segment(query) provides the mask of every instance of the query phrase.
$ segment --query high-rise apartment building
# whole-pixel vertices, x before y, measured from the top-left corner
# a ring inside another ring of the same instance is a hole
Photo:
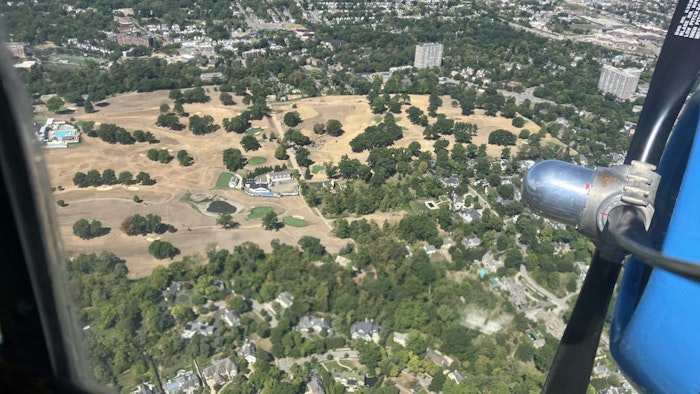
[[[417,45],[415,53],[414,67],[421,69],[433,67],[440,67],[441,65],[443,53],[443,44],[432,43],[431,44]]]
[[[619,69],[610,65],[604,65],[601,71],[601,75],[598,84],[598,89],[606,93],[610,93],[623,100],[629,100],[636,90],[641,72],[639,69]]]

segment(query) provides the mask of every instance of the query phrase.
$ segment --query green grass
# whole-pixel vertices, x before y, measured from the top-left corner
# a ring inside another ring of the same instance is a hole
[[[316,174],[324,170],[325,169],[324,165],[318,164],[313,166],[312,167],[311,172],[314,174]]]
[[[219,176],[216,183],[216,187],[227,188],[228,188],[229,182],[233,176],[233,174],[226,172],[222,172]]]
[[[383,119],[383,117],[378,115],[375,115],[373,119],[376,123],[380,123]]]
[[[287,225],[294,227],[304,227],[308,225],[308,222],[305,220],[292,217],[288,216],[283,219],[283,222]]]
[[[429,210],[426,206],[424,201],[411,201],[409,204],[410,209],[415,213],[428,212]]]
[[[264,163],[267,162],[267,159],[263,157],[257,156],[253,156],[248,162],[248,164],[253,165],[259,165]]]
[[[246,131],[245,134],[250,135],[255,135],[260,134],[263,130],[263,128],[259,127],[252,127]]]
[[[98,58],[92,57],[87,57],[68,55],[57,55],[49,57],[49,61],[56,63],[64,63],[82,65],[87,61],[92,61],[100,64],[105,62],[105,59]]]
[[[253,207],[248,215],[248,218],[252,219],[259,218],[264,216],[269,212],[271,212],[275,210],[271,207]]]

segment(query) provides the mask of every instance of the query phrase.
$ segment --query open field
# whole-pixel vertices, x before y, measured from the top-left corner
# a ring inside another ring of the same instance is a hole
[[[223,165],[221,152],[228,147],[241,149],[241,135],[220,130],[206,135],[194,135],[187,129],[177,132],[155,126],[160,104],[173,105],[166,90],[146,93],[129,93],[110,98],[96,107],[97,113],[86,114],[81,107],[71,114],[37,113],[37,119],[55,118],[59,120],[92,121],[98,123],[114,123],[131,131],[139,129],[152,132],[160,142],[155,144],[111,145],[95,138],[84,137],[84,142],[68,149],[44,150],[53,186],[62,186],[64,190],[54,192],[55,200],[63,199],[69,206],[57,208],[59,228],[67,255],[109,250],[125,260],[132,276],[145,276],[157,265],[168,264],[171,260],[157,260],[147,253],[148,243],[158,238],[171,242],[182,251],[182,255],[203,255],[208,245],[230,249],[244,242],[254,242],[266,250],[271,250],[270,241],[277,239],[284,243],[295,244],[302,235],[318,237],[330,253],[338,252],[348,242],[332,236],[329,223],[308,207],[301,196],[274,198],[251,197],[241,191],[227,188],[229,175]],[[364,96],[345,96],[341,97],[319,97],[296,101],[297,108],[292,110],[291,103],[272,103],[272,117],[252,122],[255,131],[278,134],[286,130],[281,121],[285,111],[298,110],[304,122],[298,127],[315,142],[310,158],[318,164],[331,160],[336,162],[345,154],[364,162],[369,152],[353,153],[348,142],[368,126],[376,123]],[[95,169],[101,172],[109,168],[116,172],[129,171],[134,175],[141,171],[149,173],[156,185],[106,186],[81,189],[74,186],[72,180],[75,173]],[[241,227],[225,230],[215,224],[216,216],[197,210],[184,196],[199,193],[218,196],[236,205],[237,211],[231,216]],[[146,237],[126,235],[118,228],[125,217],[137,213],[143,215],[150,213],[161,215],[163,222],[175,225],[176,232]],[[485,116],[481,111],[471,116],[461,116],[458,109],[445,105],[437,111],[459,120],[478,124],[479,134],[473,138],[476,144],[486,143],[490,131],[501,128],[517,132],[508,119]],[[222,119],[237,115],[246,108],[243,104],[223,107],[213,87],[206,87],[213,101],[205,104],[185,104],[183,109],[191,115],[211,115],[221,125]],[[257,212],[253,207],[268,207],[276,212],[280,218],[304,218],[307,227],[299,228],[290,223],[278,231],[264,231]],[[105,236],[90,240],[82,240],[72,234],[72,223],[82,218],[99,220],[112,230]],[[145,156],[150,148],[169,150],[173,154],[184,148],[195,160],[191,167],[181,167],[174,161],[168,164],[154,163]],[[244,155],[249,159],[265,160],[265,166],[290,165],[290,161],[280,161],[273,156],[278,142],[260,139],[261,149]],[[431,144],[422,138],[422,128],[408,123],[407,116],[401,115],[400,126],[405,127],[404,136],[395,146],[406,146],[413,141],[419,141],[424,149],[430,149]],[[339,119],[345,132],[341,137],[321,136],[312,133],[313,125],[330,119]],[[400,212],[377,213],[365,217],[374,220],[396,222],[404,215]],[[427,110],[428,96],[411,96],[412,104]],[[500,155],[501,147],[488,146],[487,152],[495,156]],[[314,174],[314,182],[326,177],[322,170]],[[540,128],[529,121],[525,127],[534,132]],[[140,204],[133,201],[134,194],[144,200]],[[243,175],[252,165],[238,172]],[[236,103],[242,103],[242,98],[235,98]],[[180,120],[187,125],[187,117]]]
[[[250,219],[254,219],[263,217],[264,216],[269,212],[275,211],[274,210],[274,208],[270,207],[254,207],[250,212],[247,217]]]

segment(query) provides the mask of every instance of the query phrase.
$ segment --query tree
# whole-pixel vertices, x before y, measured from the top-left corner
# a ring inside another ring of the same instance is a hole
[[[320,135],[326,133],[326,126],[322,123],[315,123],[313,127],[313,132]]]
[[[155,258],[159,259],[172,258],[181,252],[169,242],[165,241],[155,240],[149,245],[148,250],[149,254],[153,255]]]
[[[274,155],[276,159],[281,160],[287,160],[289,157],[287,153],[287,151],[284,146],[280,145],[276,148]]]
[[[223,153],[223,163],[229,171],[235,171],[242,168],[247,164],[247,160],[242,154],[240,150],[233,148],[228,148]]]
[[[58,111],[63,107],[64,103],[64,102],[60,97],[56,96],[54,96],[47,100],[46,105],[48,110],[53,112],[57,112]]]
[[[82,188],[89,186],[88,182],[87,181],[87,177],[85,173],[80,172],[76,172],[74,175],[73,182],[75,186]]]
[[[170,109],[169,105],[166,103],[164,103],[160,105],[160,109],[159,107],[161,113],[167,113]]]
[[[310,153],[309,150],[303,147],[299,147],[296,151],[295,156],[297,162],[299,166],[302,166],[307,167],[312,164],[312,162],[309,158]]]
[[[519,116],[516,116],[512,121],[512,126],[519,128],[523,127],[524,126],[526,122],[525,119]]]
[[[173,113],[168,113],[164,114],[160,114],[157,119],[156,124],[157,126],[166,127],[178,131],[184,129],[184,124],[180,123],[177,115]]]
[[[105,169],[102,174],[101,179],[102,184],[109,185],[113,185],[117,183],[118,183],[114,170],[110,169]]]
[[[341,135],[344,133],[343,126],[341,122],[335,119],[329,119],[326,124],[325,128],[327,133],[332,136],[336,136],[336,137]]]
[[[217,125],[214,125],[214,118],[210,115],[206,115],[202,116],[194,115],[189,118],[189,129],[196,135],[201,135],[210,133],[216,131],[218,127]]]
[[[237,227],[239,224],[233,220],[231,215],[227,213],[221,213],[217,219],[216,224],[220,226],[225,229],[229,229]]]
[[[303,236],[299,239],[298,243],[306,255],[308,255],[310,259],[318,259],[322,257],[326,252],[325,247],[320,243],[320,239],[310,236]]]
[[[299,113],[295,111],[291,111],[293,112],[287,112],[284,116],[283,120],[286,125],[290,127],[294,127],[298,125],[298,124],[302,122],[302,120]]]
[[[84,109],[86,113],[94,113],[95,111],[92,101],[86,100],[84,104]]]
[[[118,179],[118,183],[128,185],[132,183],[133,181],[133,175],[128,171],[124,171],[119,174]]]
[[[236,104],[234,100],[232,95],[226,92],[222,92],[219,98],[222,104],[226,106],[234,105]]]
[[[245,151],[254,151],[258,150],[261,146],[255,136],[247,134],[241,140],[241,144]]]
[[[60,207],[64,207],[68,205],[64,200],[60,199],[58,200],[57,201],[57,205]]]
[[[243,112],[243,113],[230,119],[224,118],[223,122],[223,126],[226,131],[229,132],[233,131],[239,134],[246,132],[251,126],[251,124],[249,121],[249,112]]]
[[[277,230],[279,227],[279,223],[277,214],[273,211],[269,211],[271,212],[266,213],[262,219],[262,226],[263,226],[265,230]]]
[[[143,185],[150,185],[156,182],[152,180],[151,181],[150,175],[147,173],[143,172],[139,172],[135,178],[136,182],[140,183]]]
[[[178,151],[177,156],[178,161],[181,166],[188,166],[192,165],[193,159],[188,153],[186,150],[182,150]]]
[[[517,138],[514,134],[506,130],[502,129],[498,129],[490,133],[488,139],[488,143],[491,144],[504,146],[509,145],[515,145]]]
[[[73,233],[82,239],[90,239],[101,235],[104,230],[100,221],[94,220],[91,222],[83,218],[76,221],[73,225]]]

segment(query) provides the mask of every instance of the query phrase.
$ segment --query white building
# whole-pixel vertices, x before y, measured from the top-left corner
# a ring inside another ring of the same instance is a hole
[[[442,62],[443,52],[443,44],[432,43],[431,44],[417,45],[415,52],[414,67],[420,69],[435,67],[440,67]]]
[[[636,69],[619,69],[610,65],[604,65],[601,71],[601,75],[598,84],[598,89],[606,93],[610,93],[623,100],[629,100],[636,91],[640,75],[642,70]]]

